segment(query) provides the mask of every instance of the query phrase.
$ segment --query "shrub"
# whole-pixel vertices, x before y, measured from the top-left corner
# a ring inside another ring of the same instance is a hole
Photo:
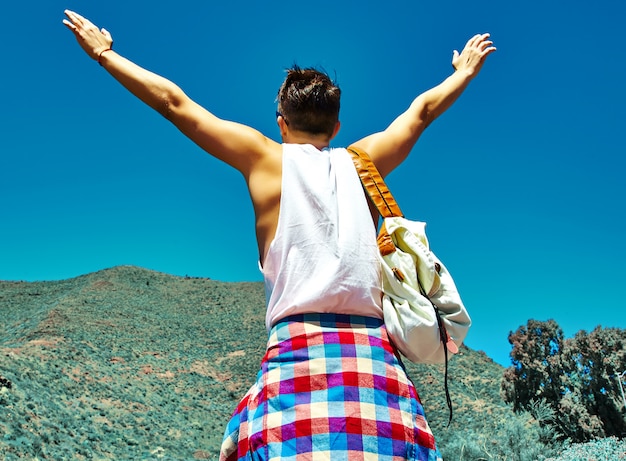
[[[533,417],[529,412],[523,412],[514,417],[502,420],[493,432],[476,432],[460,431],[450,437],[442,451],[443,460],[458,461],[532,461],[544,460],[546,456],[551,456],[556,453],[560,445],[552,436],[548,425],[540,425],[538,420]]]
[[[626,440],[620,440],[615,437],[600,439],[585,443],[578,443],[568,446],[557,458],[550,458],[545,461],[617,461],[626,460]]]

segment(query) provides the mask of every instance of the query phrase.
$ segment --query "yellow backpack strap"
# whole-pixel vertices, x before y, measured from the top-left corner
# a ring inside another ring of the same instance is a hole
[[[351,156],[364,188],[373,203],[383,218],[398,216],[399,217],[403,216],[401,211],[379,172],[369,156],[364,150],[350,145],[347,149]],[[391,237],[387,232],[384,221],[383,222],[377,240],[377,244],[382,257],[397,251],[395,245]]]
[[[351,156],[363,185],[369,196],[383,218],[397,216],[402,217],[403,215],[400,209],[376,167],[367,153],[364,150],[350,145],[347,149]]]

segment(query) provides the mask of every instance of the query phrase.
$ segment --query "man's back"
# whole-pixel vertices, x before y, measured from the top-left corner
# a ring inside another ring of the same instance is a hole
[[[280,319],[290,315],[314,312],[363,315],[382,319],[380,272],[375,226],[372,221],[367,199],[349,153],[343,148],[319,150],[312,145],[283,144],[283,176],[278,226],[262,267],[268,299],[266,324],[268,329]]]

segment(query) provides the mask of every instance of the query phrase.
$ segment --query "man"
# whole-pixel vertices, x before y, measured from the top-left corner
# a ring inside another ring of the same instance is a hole
[[[137,97],[164,116],[205,151],[237,169],[244,176],[253,202],[260,264],[265,279],[267,299],[266,325],[270,331],[267,351],[256,382],[238,406],[225,432],[221,460],[276,459],[375,459],[379,460],[404,459],[434,460],[440,458],[416,393],[388,337],[382,321],[380,269],[376,257],[376,233],[368,203],[346,149],[329,149],[329,144],[339,130],[340,89],[323,73],[313,69],[291,68],[279,91],[277,117],[282,143],[275,142],[251,127],[220,119],[197,104],[173,83],[138,66],[112,50],[113,39],[108,31],[98,28],[78,14],[67,10],[64,23],[74,34],[83,50]],[[495,50],[487,34],[471,37],[461,53],[454,51],[452,62],[455,72],[439,85],[417,97],[408,108],[385,129],[353,143],[367,152],[384,177],[404,160],[425,128],[457,99],[482,66],[487,56]]]

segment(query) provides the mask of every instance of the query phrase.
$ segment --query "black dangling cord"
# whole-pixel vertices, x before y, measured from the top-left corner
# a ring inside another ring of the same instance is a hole
[[[449,392],[448,379],[448,348],[447,346],[448,336],[440,314],[439,309],[426,294],[418,277],[417,281],[421,294],[428,299],[433,307],[437,321],[439,331],[440,339],[443,345],[444,351],[445,366],[444,377],[444,387],[447,405],[449,409],[449,420],[447,426],[448,428],[451,423],[453,415],[453,409],[451,397]]]
[[[451,423],[453,415],[453,410],[452,403],[449,391],[448,382],[448,350],[447,343],[448,339],[447,332],[444,327],[443,322],[439,313],[439,309],[431,302],[432,306],[433,305],[437,319],[441,342],[443,343],[444,351],[445,365],[444,382],[444,386],[447,404],[449,409],[449,419],[447,427],[449,427]]]

